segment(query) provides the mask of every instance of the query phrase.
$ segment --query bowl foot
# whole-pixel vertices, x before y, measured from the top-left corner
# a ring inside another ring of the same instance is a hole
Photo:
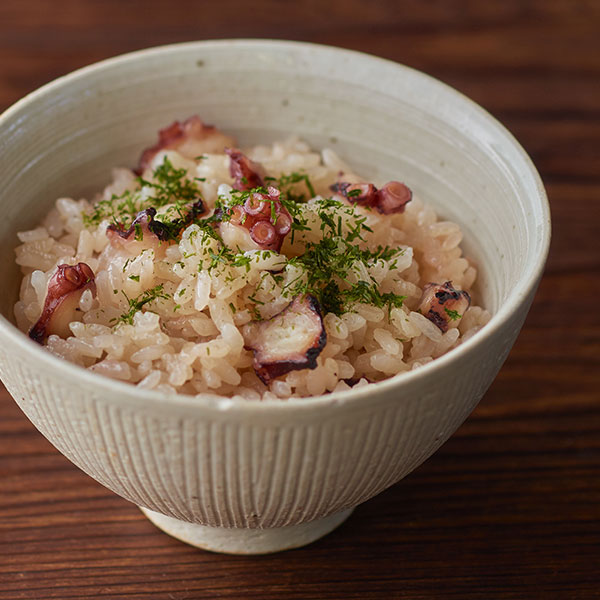
[[[214,552],[246,555],[271,553],[299,547],[310,543],[326,535],[348,518],[353,508],[311,522],[279,528],[262,529],[213,527],[191,523],[170,517],[148,509],[140,507],[145,516],[160,529],[175,538],[193,546]]]

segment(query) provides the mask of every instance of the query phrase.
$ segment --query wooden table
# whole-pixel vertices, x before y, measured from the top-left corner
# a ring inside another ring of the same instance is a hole
[[[250,558],[216,555],[192,549],[159,532],[132,506],[87,477],[64,458],[28,422],[5,391],[0,396],[0,599],[125,598],[129,600],[241,598],[273,599],[600,598],[600,245],[600,3],[596,1],[547,0],[487,2],[317,0],[237,2],[159,1],[2,0],[0,7],[0,110],[50,79],[94,61],[143,47],[194,39],[229,37],[278,37],[320,42],[371,52],[421,69],[460,89],[504,122],[530,153],[546,184],[553,214],[553,242],[546,273],[524,329],[504,368],[476,411],[444,447],[408,478],[358,509],[340,529],[309,547],[272,556]]]

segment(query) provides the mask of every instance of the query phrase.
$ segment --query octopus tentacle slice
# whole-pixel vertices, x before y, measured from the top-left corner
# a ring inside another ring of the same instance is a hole
[[[470,295],[465,291],[453,288],[451,280],[442,284],[434,283],[430,283],[425,286],[419,307],[419,312],[432,322],[443,332],[458,326],[463,315],[470,305],[471,301]]]
[[[195,114],[182,122],[175,121],[167,127],[159,131],[159,139],[156,144],[144,150],[141,156],[137,168],[133,171],[140,176],[150,164],[155,156],[162,150],[175,150],[187,158],[194,159],[205,153],[222,153],[226,147],[236,146],[235,139],[224,134],[214,126],[206,124]]]
[[[224,242],[231,247],[238,247],[243,250],[260,249],[280,251],[285,236],[290,232],[293,220],[291,216],[280,200],[280,191],[272,186],[267,186],[266,194],[258,191],[252,192],[243,204],[231,206],[228,220],[220,223],[220,234]],[[258,167],[238,151],[229,151],[232,162],[231,173],[239,190],[248,191],[264,186],[262,178],[256,171],[249,171]]]
[[[412,200],[412,191],[403,183],[396,181],[390,181],[379,189],[371,183],[357,183],[353,184],[346,182],[339,182],[331,186],[330,189],[342,196],[347,200],[353,203],[374,208],[383,214],[391,214],[404,212],[406,204]]]
[[[242,191],[248,191],[258,187],[264,187],[264,169],[259,165],[248,158],[239,150],[232,148],[226,148],[225,153],[230,157],[230,174],[234,181],[233,188]]]
[[[49,281],[48,288],[42,312],[38,320],[29,331],[29,337],[42,345],[48,336],[54,334],[64,338],[70,335],[69,323],[77,320],[78,306],[83,292],[89,289],[95,297],[96,292],[95,277],[93,271],[86,263],[81,262],[73,266],[63,264],[58,266],[56,271]]]
[[[157,210],[153,208],[149,208],[142,211],[138,212],[130,227],[126,230],[122,223],[112,224],[107,227],[106,234],[112,247],[125,250],[132,255],[137,255],[144,250],[151,249],[158,252],[160,242],[167,239],[164,234],[159,222],[153,220]]]
[[[254,354],[253,366],[258,377],[267,385],[274,379],[294,370],[315,369],[317,365],[317,358],[327,343],[327,335],[323,324],[321,308],[316,298],[310,295],[296,297],[284,310],[268,320],[250,323],[244,326],[243,333],[246,348],[252,350]]]

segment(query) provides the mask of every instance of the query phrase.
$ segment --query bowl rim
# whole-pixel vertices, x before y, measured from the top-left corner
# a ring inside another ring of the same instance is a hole
[[[371,62],[373,67],[390,68],[435,90],[440,97],[454,98],[469,113],[477,117],[486,124],[488,132],[512,147],[526,168],[521,177],[530,177],[537,194],[529,199],[532,205],[536,204],[542,215],[542,222],[535,229],[541,250],[533,261],[526,266],[524,275],[486,325],[472,337],[447,353],[413,371],[404,372],[367,386],[344,391],[327,393],[319,396],[254,401],[234,399],[209,393],[196,395],[172,394],[139,388],[134,385],[97,374],[54,355],[30,339],[4,316],[0,314],[0,337],[41,363],[49,370],[59,370],[68,378],[92,387],[97,395],[104,392],[107,397],[117,396],[120,402],[142,403],[147,407],[175,407],[196,410],[234,410],[238,412],[276,411],[296,409],[305,410],[327,406],[360,404],[375,393],[385,392],[432,377],[452,363],[471,352],[485,340],[497,334],[535,290],[542,275],[549,250],[551,233],[550,208],[541,178],[529,156],[513,135],[494,117],[477,103],[447,84],[417,69],[368,53],[322,44],[289,40],[232,38],[228,39],[190,41],[147,48],[111,57],[88,65],[56,78],[26,95],[0,114],[0,127],[33,102],[46,97],[80,79],[123,64],[147,59],[157,55],[177,54],[185,51],[229,48],[275,50],[288,49],[299,53],[310,51],[323,54],[344,56],[355,61]]]

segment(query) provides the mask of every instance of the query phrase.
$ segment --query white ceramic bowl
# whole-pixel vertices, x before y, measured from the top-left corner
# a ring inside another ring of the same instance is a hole
[[[308,543],[333,529],[356,506],[398,481],[431,455],[467,417],[492,382],[520,330],[542,272],[550,237],[549,211],[542,184],[529,158],[510,134],[481,108],[444,84],[407,67],[351,51],[294,42],[228,40],[184,44],[142,51],[108,60],[60,78],[21,100],[0,117],[0,202],[1,276],[0,371],[5,385],[35,426],[67,457],[102,484],[143,508],[156,524],[182,540],[217,551],[247,553],[275,551]],[[296,132],[315,147],[332,146],[360,172],[375,180],[402,179],[446,218],[460,222],[466,235],[464,250],[480,264],[479,299],[495,316],[474,338],[425,367],[366,388],[304,400],[239,403],[213,397],[168,396],[104,378],[52,356],[13,326],[12,307],[18,296],[19,274],[13,258],[17,231],[33,227],[60,195],[84,195],[108,183],[111,166],[134,164],[142,148],[153,142],[159,127],[194,113],[236,135],[242,144],[270,141]]]

